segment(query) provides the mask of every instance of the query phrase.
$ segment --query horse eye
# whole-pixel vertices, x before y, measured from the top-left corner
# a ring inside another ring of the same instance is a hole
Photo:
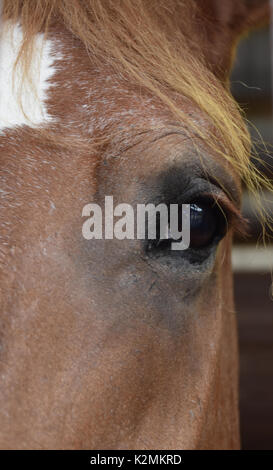
[[[190,246],[192,248],[199,249],[204,248],[213,243],[214,239],[219,241],[225,234],[226,220],[224,215],[220,208],[216,205],[208,202],[191,203],[190,228],[191,229],[190,236],[191,241]]]
[[[205,248],[220,240],[225,235],[227,226],[226,221],[226,217],[222,209],[216,204],[214,200],[205,199],[203,200],[199,200],[190,204],[190,249],[198,250],[199,249]],[[159,250],[162,251],[171,249],[171,245],[173,241],[180,241],[172,238],[169,229],[169,237],[166,239],[160,239],[160,225],[158,222],[156,240],[150,241],[149,245],[149,249]],[[181,211],[179,211],[178,230],[181,231],[182,225]]]

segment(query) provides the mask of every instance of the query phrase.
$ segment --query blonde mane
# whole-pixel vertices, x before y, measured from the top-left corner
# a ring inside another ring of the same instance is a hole
[[[90,55],[90,59],[105,60],[129,80],[148,90],[155,95],[173,112],[175,119],[205,142],[213,150],[229,162],[252,192],[257,194],[263,184],[272,192],[272,185],[249,160],[251,145],[249,134],[237,105],[231,95],[226,82],[222,84],[211,71],[201,47],[200,40],[195,32],[198,28],[194,28],[200,19],[198,15],[197,2],[190,0],[171,0],[167,2],[159,0],[35,0],[4,0],[2,12],[3,20],[21,21],[24,38],[19,58],[27,72],[33,39],[38,32],[47,32],[55,21],[62,22],[73,35],[81,40]],[[186,97],[203,112],[213,131],[207,131],[197,126],[193,119],[178,106],[175,99],[170,97],[180,95]]]

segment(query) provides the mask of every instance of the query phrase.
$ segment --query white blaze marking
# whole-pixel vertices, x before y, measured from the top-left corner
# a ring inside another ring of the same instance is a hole
[[[52,44],[50,40],[44,40],[42,33],[37,35],[34,41],[32,58],[28,72],[28,78],[22,81],[22,69],[20,64],[14,68],[22,42],[22,32],[19,25],[6,24],[0,35],[0,131],[6,128],[25,125],[35,127],[53,119],[48,115],[45,104],[48,90],[51,85],[48,80],[53,76],[55,69],[53,65],[57,57],[51,54]]]

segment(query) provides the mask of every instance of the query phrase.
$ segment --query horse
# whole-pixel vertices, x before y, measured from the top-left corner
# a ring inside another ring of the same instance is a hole
[[[238,409],[238,358],[236,317],[233,300],[231,249],[234,232],[243,230],[244,220],[240,212],[241,180],[255,189],[258,177],[250,160],[250,138],[242,115],[230,92],[229,76],[237,43],[242,34],[266,22],[269,17],[269,2],[261,0],[92,0],[3,0],[1,6],[0,70],[1,312],[0,447],[7,449],[238,449],[240,445]],[[82,235],[83,207],[91,201],[101,205],[106,195],[111,195],[116,203],[139,204],[148,203],[188,203],[191,207],[191,246],[185,251],[171,251],[169,243],[132,239],[85,239]]]

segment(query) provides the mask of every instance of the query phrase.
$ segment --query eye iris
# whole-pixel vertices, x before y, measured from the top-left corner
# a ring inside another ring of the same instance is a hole
[[[205,204],[199,203],[198,204],[194,203],[195,204],[191,204],[190,229],[191,230],[190,234],[191,242],[190,246],[193,248],[201,248],[210,244],[212,241],[217,231],[218,223],[218,218],[215,210],[211,207]]]
[[[214,242],[218,241],[225,235],[227,227],[225,215],[218,205],[209,199],[204,201],[200,200],[190,203],[190,248],[195,249],[199,249],[206,248]],[[174,240],[172,236],[170,224],[168,227],[168,238],[160,239],[160,218],[158,214],[157,220],[156,239],[150,241],[148,248],[149,250],[154,249],[162,251],[171,249],[172,243]],[[182,232],[182,207],[178,212],[178,231]],[[175,239],[176,242],[182,239]]]

